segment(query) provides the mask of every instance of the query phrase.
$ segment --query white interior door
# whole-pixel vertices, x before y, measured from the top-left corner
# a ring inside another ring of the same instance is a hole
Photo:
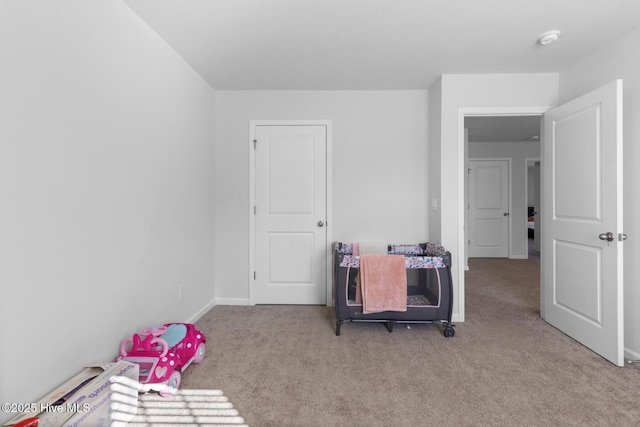
[[[254,130],[255,164],[255,268],[250,300],[255,304],[327,304],[326,277],[326,177],[327,127],[320,125],[256,125]]]
[[[468,244],[470,257],[499,258],[507,258],[509,254],[509,165],[508,160],[475,160],[469,159],[469,237]]]
[[[541,264],[541,314],[546,321],[618,366],[624,365],[623,316],[622,138],[622,81],[619,80],[552,110],[544,117],[544,138],[542,146],[543,188],[543,240]]]

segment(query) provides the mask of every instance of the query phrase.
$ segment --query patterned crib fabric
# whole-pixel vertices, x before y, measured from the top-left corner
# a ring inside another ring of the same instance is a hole
[[[442,257],[421,256],[415,257],[409,256],[405,257],[406,264],[406,268],[410,269],[413,268],[421,269],[428,268],[442,268],[447,267]]]
[[[334,248],[337,253],[349,255],[353,254],[353,244],[347,243],[335,242],[335,246]]]
[[[442,245],[436,242],[425,242],[427,243],[413,244],[400,244],[388,245],[388,253],[391,254],[414,255],[425,255],[433,257],[437,257],[446,255],[447,251]],[[337,253],[348,255],[353,255],[353,243],[347,243],[335,242],[334,248]]]
[[[405,264],[407,269],[443,268],[447,266],[446,265],[442,257],[416,256],[405,256]],[[341,267],[359,268],[360,264],[360,257],[352,255],[344,255],[339,265]]]
[[[447,252],[445,248],[441,244],[434,242],[428,242],[420,245],[424,247],[424,254],[430,256],[442,256],[446,255]]]
[[[419,244],[402,244],[398,245],[389,245],[388,249],[388,253],[391,254],[414,255],[421,255],[425,253],[425,249]]]
[[[348,254],[347,253],[342,259],[339,266],[342,267],[348,267],[359,268],[360,261],[360,257]]]

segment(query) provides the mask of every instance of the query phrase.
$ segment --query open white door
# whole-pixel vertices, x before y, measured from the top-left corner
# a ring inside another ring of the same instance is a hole
[[[544,139],[542,145],[543,186],[542,225],[543,240],[541,264],[541,315],[549,323],[618,366],[624,366],[623,303],[623,251],[622,194],[623,186],[622,163],[622,81],[618,80],[546,113],[544,119]]]

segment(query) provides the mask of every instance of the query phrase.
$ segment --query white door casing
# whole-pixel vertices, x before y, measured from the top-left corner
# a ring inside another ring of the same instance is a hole
[[[509,212],[510,208],[509,197],[509,160],[503,159],[469,159],[469,257],[508,258],[509,254]]]
[[[331,299],[327,283],[328,248],[327,179],[328,127],[326,123],[266,122],[251,121],[251,126],[254,174],[252,185],[252,210],[251,214],[252,254],[250,258],[250,304],[325,304]]]
[[[465,187],[468,182],[468,169],[465,164],[468,152],[465,141],[465,117],[478,116],[488,117],[503,116],[517,116],[530,115],[541,116],[554,106],[550,105],[506,106],[492,107],[488,106],[478,107],[458,107],[458,143],[457,168],[459,172],[457,193],[458,197],[456,205],[457,209],[457,218],[465,218],[468,214],[468,205]],[[457,220],[457,249],[465,252],[458,258],[453,254],[452,272],[454,280],[454,312],[453,317],[455,321],[464,322],[466,315],[465,278],[466,260],[468,252],[468,235],[465,226],[466,220]]]
[[[540,163],[538,160],[533,167],[534,171],[534,175],[535,181],[533,187],[534,194],[533,196],[534,204],[534,250],[540,253],[540,246],[541,226],[540,215],[541,191],[540,184],[541,168]]]
[[[543,179],[541,285],[541,314],[546,321],[618,366],[624,366],[623,304],[622,139],[622,81],[618,80],[545,113],[542,152]],[[611,233],[612,241],[600,240],[607,239],[606,233]]]

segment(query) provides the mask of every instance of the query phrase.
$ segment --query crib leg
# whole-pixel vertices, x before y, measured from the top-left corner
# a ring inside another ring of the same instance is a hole
[[[450,338],[454,336],[455,334],[455,332],[454,325],[448,322],[444,322],[443,324],[444,330],[443,329],[443,334],[446,338]]]
[[[341,322],[342,321],[336,320],[336,328],[335,332],[336,336],[340,336]]]
[[[395,322],[394,320],[388,320],[386,324],[386,326],[389,332],[391,333],[393,330],[393,329]]]

